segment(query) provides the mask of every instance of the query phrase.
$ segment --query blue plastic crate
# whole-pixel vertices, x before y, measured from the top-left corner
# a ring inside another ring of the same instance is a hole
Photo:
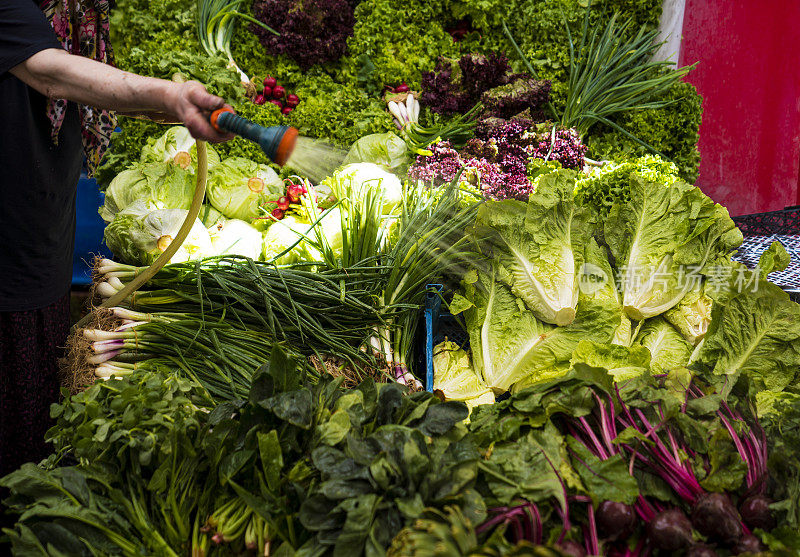
[[[111,253],[103,243],[103,231],[105,227],[105,223],[98,213],[98,208],[104,204],[104,194],[100,192],[96,179],[88,178],[86,172],[82,172],[77,188],[75,244],[73,254],[73,271],[72,282],[73,286],[86,286],[91,284],[91,264],[95,254],[111,258]]]
[[[454,342],[466,350],[469,346],[469,339],[468,335],[456,318],[445,309],[441,309],[443,285],[433,284],[427,287],[428,292],[426,300],[426,306],[424,314],[425,339],[424,344],[424,361],[426,372],[425,385],[428,392],[433,390],[433,348],[446,339]]]

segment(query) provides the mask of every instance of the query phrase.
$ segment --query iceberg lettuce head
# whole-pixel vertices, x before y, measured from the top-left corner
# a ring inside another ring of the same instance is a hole
[[[123,262],[134,265],[149,265],[166,250],[176,236],[189,211],[181,209],[165,209],[150,211],[140,202],[117,214],[114,219],[106,228],[104,232],[105,242],[114,255]],[[186,239],[171,259],[171,263],[183,262],[215,255],[208,231],[197,218]]]
[[[368,162],[348,164],[342,167],[331,176],[322,181],[321,186],[329,188],[336,199],[351,198],[361,198],[366,196],[368,190],[377,190],[381,195],[382,214],[387,215],[396,213],[402,204],[404,190],[403,185],[399,178],[382,167],[376,164]]]
[[[376,164],[392,172],[398,173],[406,170],[410,162],[409,152],[406,142],[394,132],[370,134],[359,139],[352,145],[343,162],[344,165],[363,162]]]
[[[207,197],[211,205],[227,217],[250,222],[261,215],[260,205],[270,201],[276,201],[285,191],[284,184],[273,169],[245,158],[234,157],[226,159],[216,166],[210,174],[207,185]]]
[[[107,222],[111,222],[116,214],[137,202],[141,202],[151,209],[161,208],[174,209],[189,209],[196,185],[195,176],[172,164],[158,162],[156,163],[136,164],[118,174],[111,182],[106,190],[104,204],[99,211],[100,216]]]
[[[262,233],[248,223],[237,219],[227,219],[212,226],[208,229],[213,247],[216,255],[242,255],[258,261],[262,251]]]
[[[307,242],[305,238],[313,239],[313,232],[309,232],[312,224],[294,216],[289,215],[278,221],[272,223],[263,235],[263,241],[262,260],[280,265],[290,264],[300,261],[320,261],[320,255],[318,251]]]
[[[156,139],[151,139],[142,149],[140,159],[141,163],[164,162],[171,163],[193,174],[197,166],[196,141],[185,126],[175,126],[169,128],[163,135]],[[220,162],[219,156],[211,145],[207,144],[207,164],[210,171]]]

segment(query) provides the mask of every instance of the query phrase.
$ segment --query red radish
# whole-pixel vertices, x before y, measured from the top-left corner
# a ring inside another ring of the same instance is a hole
[[[292,184],[287,187],[287,196],[293,201],[291,202],[297,203],[300,199],[304,192],[303,186],[296,184]]]
[[[267,76],[263,81],[264,87],[274,88],[277,84],[277,80],[273,77],[271,76]]]
[[[289,209],[290,201],[286,196],[281,196],[277,201],[277,208],[282,211],[285,211]]]
[[[287,115],[293,111],[293,108],[289,106],[284,106],[286,107],[282,108],[282,114]]]
[[[397,93],[401,93],[408,92],[410,89],[408,85],[404,82],[402,84],[395,88],[395,92]]]
[[[266,85],[263,89],[262,94],[265,98],[268,98],[272,97],[273,91],[272,87],[266,87]]]
[[[273,100],[269,100],[269,102],[277,106],[282,109],[283,107],[282,103],[278,100],[276,99],[271,99]]]
[[[271,213],[271,214],[274,218],[278,220],[282,220],[284,217],[284,211],[278,208],[275,208]]]
[[[298,105],[300,101],[299,97],[295,94],[289,94],[286,99],[286,102],[287,106],[294,108]]]
[[[258,105],[262,105],[265,104],[266,100],[265,96],[263,94],[259,94],[254,98],[253,102]]]
[[[285,90],[282,86],[278,85],[275,85],[272,90],[272,94],[273,98],[278,99],[282,98],[285,94]]]

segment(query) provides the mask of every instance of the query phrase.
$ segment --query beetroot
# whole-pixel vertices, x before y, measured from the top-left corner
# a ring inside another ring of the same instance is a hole
[[[293,108],[299,105],[300,100],[299,97],[295,94],[293,93],[286,96],[286,105]]]
[[[271,98],[273,93],[273,91],[272,87],[268,87],[266,85],[263,89],[262,94],[265,98]]]
[[[772,501],[763,495],[755,495],[746,499],[740,504],[739,511],[745,524],[751,529],[760,528],[767,531],[772,530],[775,526],[775,520],[769,507]]]
[[[285,90],[282,86],[278,85],[276,85],[272,90],[272,95],[274,99],[280,99],[284,96],[285,92]]]
[[[577,542],[569,540],[560,542],[556,547],[564,554],[573,557],[586,557],[586,552],[582,545]]]
[[[709,538],[730,544],[735,542],[742,536],[742,528],[741,519],[737,510],[727,495],[722,493],[707,493],[700,497],[695,503],[692,510],[692,523],[698,532]]]
[[[263,84],[265,88],[268,87],[271,89],[275,87],[277,83],[277,81],[274,77],[270,76],[268,76],[263,80]]]
[[[254,98],[253,102],[258,105],[261,105],[265,104],[266,100],[265,96],[263,94],[259,94]]]
[[[282,102],[276,99],[271,99],[273,100],[269,100],[270,103],[275,105],[281,109],[283,108]]]
[[[686,557],[717,557],[717,553],[712,547],[702,544],[698,544],[691,547],[686,553]]]
[[[603,501],[599,506],[596,512],[596,520],[599,534],[603,538],[613,541],[626,539],[632,534],[636,524],[636,517],[632,507],[623,503],[611,501]]]
[[[647,533],[650,539],[657,548],[669,551],[676,551],[687,547],[693,543],[692,532],[692,525],[684,513],[678,509],[674,508],[659,512],[647,525]]]
[[[272,210],[271,214],[274,218],[278,220],[282,220],[284,217],[284,211],[278,208]]]
[[[731,553],[735,555],[746,553],[758,553],[764,550],[759,539],[755,536],[751,534],[748,534],[741,537],[731,549]]]
[[[284,106],[281,111],[283,115],[287,115],[291,113],[293,110],[293,108],[289,106]]]

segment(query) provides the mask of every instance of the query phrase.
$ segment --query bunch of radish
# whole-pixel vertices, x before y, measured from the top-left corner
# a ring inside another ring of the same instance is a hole
[[[290,209],[292,205],[299,204],[302,196],[308,193],[307,187],[302,183],[294,183],[289,179],[285,180],[286,187],[284,195],[280,196],[276,201],[270,203],[277,205],[270,213],[273,218],[280,221]]]
[[[279,107],[284,115],[288,115],[299,104],[300,100],[298,96],[292,93],[287,95],[284,87],[279,84],[275,78],[271,76],[267,76],[263,81],[263,86],[261,90],[255,97],[253,102],[258,105],[262,105],[268,102]]]

